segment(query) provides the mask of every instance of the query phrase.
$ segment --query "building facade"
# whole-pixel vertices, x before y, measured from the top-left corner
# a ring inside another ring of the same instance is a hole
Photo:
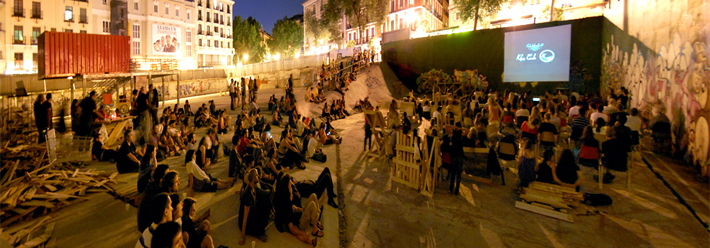
[[[0,67],[4,74],[22,74],[37,73],[38,67],[38,38],[44,31],[62,32],[91,33],[93,29],[92,9],[90,0],[53,0],[49,1],[33,0],[0,0],[0,34],[2,38],[0,42]]]
[[[322,47],[329,47],[324,52],[334,49],[352,46],[361,46],[369,43],[378,45],[383,33],[407,28],[413,31],[426,32],[447,28],[449,25],[449,0],[389,0],[388,13],[382,25],[378,25],[374,23],[367,24],[362,30],[350,22],[347,17],[343,16],[340,25],[342,32],[342,44],[322,44],[306,34],[306,25],[304,25],[304,49],[306,53],[323,50]],[[308,0],[302,3],[304,9],[304,14],[314,10],[316,18],[320,19],[323,13],[325,4],[327,4],[327,0]]]
[[[127,35],[131,37],[131,70],[183,70],[196,68],[195,35],[196,11],[194,1],[186,0],[92,0],[94,23],[92,32],[98,34]]]
[[[234,52],[232,40],[232,16],[234,1],[230,0],[196,0],[197,21],[196,23],[197,31],[196,44],[197,67],[202,68],[206,67],[221,68],[229,67],[233,66],[233,60]]]

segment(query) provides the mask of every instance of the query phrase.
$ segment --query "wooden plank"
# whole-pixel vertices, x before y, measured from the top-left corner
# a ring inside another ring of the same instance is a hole
[[[23,206],[40,206],[48,208],[54,208],[52,207],[56,206],[48,201],[33,200],[31,201],[24,202],[18,205]]]
[[[5,186],[5,182],[12,180],[13,177],[18,166],[20,162],[19,158],[15,163],[13,167],[8,171],[7,171],[2,180],[2,185]]]
[[[544,215],[550,217],[570,222],[573,222],[573,218],[571,214],[558,212],[559,211],[552,210],[545,208],[537,206],[532,205],[521,201],[516,201],[515,206],[516,208],[536,213]]]
[[[556,208],[563,208],[570,209],[571,207],[567,204],[556,199],[538,195],[523,194],[519,196],[521,198],[531,202],[537,202],[546,204],[552,206]]]
[[[41,244],[45,243],[51,236],[52,235],[55,224],[56,223],[52,223],[48,224],[45,230],[45,233],[17,247],[18,248],[31,248],[39,246]]]
[[[22,215],[17,215],[8,219],[5,219],[1,224],[0,222],[0,226],[4,227],[22,218],[28,213],[33,212],[36,208],[37,210],[38,206],[34,206],[30,208],[26,214]]]

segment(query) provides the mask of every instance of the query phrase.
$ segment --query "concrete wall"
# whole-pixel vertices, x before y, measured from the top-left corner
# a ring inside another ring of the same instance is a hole
[[[603,38],[603,52],[601,93],[606,94],[610,88],[617,89],[623,86],[631,90],[631,106],[644,110],[644,116],[651,118],[653,109],[663,109],[673,123],[674,141],[677,147],[677,155],[695,166],[705,175],[710,175],[708,171],[708,153],[710,153],[710,133],[708,127],[710,116],[710,60],[710,0],[693,0],[681,1],[661,0],[657,1],[635,0],[609,1],[604,15],[610,22],[605,24]]]

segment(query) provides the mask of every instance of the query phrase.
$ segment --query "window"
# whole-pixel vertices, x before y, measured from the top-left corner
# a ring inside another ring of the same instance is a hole
[[[219,19],[218,13],[214,13],[214,22],[217,23],[218,23]]]
[[[136,24],[135,24],[133,25],[132,26],[132,38],[135,39],[140,39],[140,25]]]
[[[392,1],[391,2],[391,8],[390,12],[394,12],[395,10],[395,4],[394,0]]]
[[[199,46],[203,46],[202,39],[198,39],[198,44]]]
[[[80,30],[80,33],[85,34],[88,32],[85,30]]]
[[[37,27],[33,27],[32,34],[32,45],[36,45],[37,43],[38,36],[40,36],[41,32],[41,28]]]
[[[214,47],[217,47],[215,48],[219,47],[219,41],[215,40],[214,43]]]
[[[42,17],[41,6],[41,2],[32,2],[32,8],[31,17],[35,19],[41,19]]]
[[[220,1],[219,6],[220,11],[223,11],[223,6],[221,2]]]
[[[192,38],[192,34],[190,30],[186,31],[186,39],[185,43],[186,45],[185,56],[191,57],[192,55],[191,44]]]
[[[179,11],[179,6],[175,6],[175,14],[178,18],[180,16]]]
[[[169,6],[171,6],[167,3],[165,3],[165,14],[167,15],[171,14],[169,12]]]
[[[352,40],[352,33],[349,33],[348,36],[348,41]]]
[[[22,26],[14,26],[14,44],[22,44],[24,43],[23,28]]]
[[[71,6],[66,6],[65,11],[64,18],[65,22],[73,22],[73,7]]]
[[[23,4],[23,0],[15,0],[14,3],[13,16],[18,17],[24,17],[24,11]]]
[[[64,32],[71,33],[73,33],[73,29],[65,29]]]
[[[107,2],[107,0],[102,0],[102,4],[105,5],[107,5],[108,0]]]
[[[110,33],[110,22],[108,21],[103,21],[102,24],[102,32],[105,33]]]
[[[23,53],[15,53],[14,56],[15,68],[23,68]]]
[[[158,13],[158,2],[156,1],[154,1],[154,13]]]
[[[200,23],[198,26],[198,34],[202,34],[202,27]]]
[[[81,8],[80,11],[80,21],[78,22],[83,23],[85,24],[88,23],[87,12],[85,8]]]
[[[38,67],[38,53],[34,53],[32,54],[33,64],[33,70],[36,70]]]
[[[140,41],[138,41],[134,40],[133,42],[132,40],[132,55],[140,55],[141,51],[140,45]]]
[[[322,13],[324,6],[324,0],[321,0],[320,3],[320,10]]]
[[[188,9],[186,12],[186,16],[187,20],[190,20],[191,18],[191,11]]]
[[[219,30],[218,26],[215,26],[214,28],[214,32],[217,33],[219,32]]]
[[[135,1],[134,4],[134,10],[137,10],[135,11],[139,10],[139,5],[138,1]]]
[[[141,29],[140,25],[136,24],[133,24],[132,27],[132,43],[131,41],[132,47],[132,55],[140,55],[141,53]]]
[[[389,31],[392,31],[394,29],[395,23],[394,25],[394,20],[391,20],[390,22]]]

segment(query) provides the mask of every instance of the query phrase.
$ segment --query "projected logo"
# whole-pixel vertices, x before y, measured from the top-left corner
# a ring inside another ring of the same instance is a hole
[[[538,60],[538,56],[539,60],[545,63],[548,63],[554,60],[555,56],[554,52],[548,49],[544,50],[538,54],[537,51],[541,49],[545,44],[543,43],[530,43],[525,45],[527,49],[534,53],[521,54],[517,54],[516,60],[521,62],[526,61]]]
[[[541,62],[548,63],[554,60],[555,56],[554,52],[548,49],[543,51],[542,51],[539,56]]]

